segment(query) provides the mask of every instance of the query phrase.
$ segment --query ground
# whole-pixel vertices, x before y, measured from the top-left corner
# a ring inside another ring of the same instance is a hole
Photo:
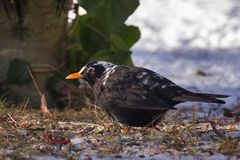
[[[239,118],[236,116],[218,119],[214,114],[220,112],[216,107],[202,117],[198,117],[197,112],[205,112],[197,107],[189,109],[180,109],[167,114],[172,118],[167,118],[155,128],[127,128],[122,126],[110,119],[102,112],[98,109],[94,107],[87,107],[80,111],[69,108],[63,111],[52,110],[52,115],[45,115],[39,110],[30,108],[29,106],[23,105],[7,108],[1,105],[0,120],[1,118],[0,131],[0,157],[3,159],[32,159],[36,160],[51,159],[57,160],[64,159],[163,159],[219,159],[240,158],[240,129]]]

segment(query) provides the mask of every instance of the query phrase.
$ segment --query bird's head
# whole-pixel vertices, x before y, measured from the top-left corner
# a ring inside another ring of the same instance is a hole
[[[111,68],[115,66],[115,65],[109,62],[103,61],[93,61],[95,62],[91,62],[82,67],[82,68],[79,72],[73,73],[67,76],[66,79],[85,79],[90,85],[94,85],[97,80],[98,79],[106,72],[111,69]]]

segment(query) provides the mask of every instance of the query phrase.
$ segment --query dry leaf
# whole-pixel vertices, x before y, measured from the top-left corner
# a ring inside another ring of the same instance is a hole
[[[44,115],[47,116],[53,117],[53,114],[48,110],[46,98],[44,94],[42,94],[41,101],[41,110]]]

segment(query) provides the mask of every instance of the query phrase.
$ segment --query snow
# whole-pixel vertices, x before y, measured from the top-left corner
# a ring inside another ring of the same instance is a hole
[[[240,1],[236,0],[174,0],[140,0],[140,6],[132,16],[127,20],[127,24],[139,26],[142,34],[140,39],[132,49],[134,53],[132,57],[135,65],[145,67],[153,70],[170,79],[174,82],[184,87],[193,91],[206,92],[231,95],[231,97],[226,99],[227,104],[223,106],[232,106],[239,101],[240,95],[240,52],[240,24]],[[199,72],[205,75],[198,74]]]

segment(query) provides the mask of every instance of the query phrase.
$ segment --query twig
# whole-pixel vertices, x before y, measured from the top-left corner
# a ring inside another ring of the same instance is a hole
[[[32,73],[28,65],[27,67],[28,71],[33,81],[35,87],[37,91],[42,98],[43,94],[40,90],[38,86]]]
[[[100,122],[104,125],[105,125],[105,124],[104,120],[106,119],[102,120],[98,115],[98,113],[97,109],[99,109],[98,106],[94,105],[94,111],[95,115]]]
[[[86,126],[91,126],[100,127],[104,127],[101,125],[92,123],[80,122],[58,122],[59,125],[68,125],[69,124],[77,126],[77,125]]]
[[[98,106],[91,103],[86,103],[94,107],[94,113],[97,119],[105,126],[105,122],[104,121],[109,117],[107,117],[102,120],[98,115],[97,109],[101,109],[100,110],[102,109]]]
[[[25,111],[29,101],[29,99],[28,97],[26,101],[23,105],[23,109],[22,110],[18,115],[22,115]]]
[[[28,71],[32,79],[34,84],[37,91],[41,97],[41,110],[44,115],[47,115],[51,117],[55,117],[54,116],[48,109],[47,103],[45,95],[41,92],[38,86],[32,73],[28,65],[27,67]]]
[[[9,118],[10,118],[13,123],[15,127],[19,127],[19,125],[18,124],[10,114],[7,114]]]
[[[50,72],[55,71],[61,74],[61,75],[65,75],[55,67],[51,65],[47,64],[41,64],[43,63],[39,64],[31,64],[30,67],[32,68],[33,72]]]
[[[46,99],[45,95],[43,94],[41,98],[41,110],[43,114],[51,117],[54,117],[54,115],[49,111]]]

